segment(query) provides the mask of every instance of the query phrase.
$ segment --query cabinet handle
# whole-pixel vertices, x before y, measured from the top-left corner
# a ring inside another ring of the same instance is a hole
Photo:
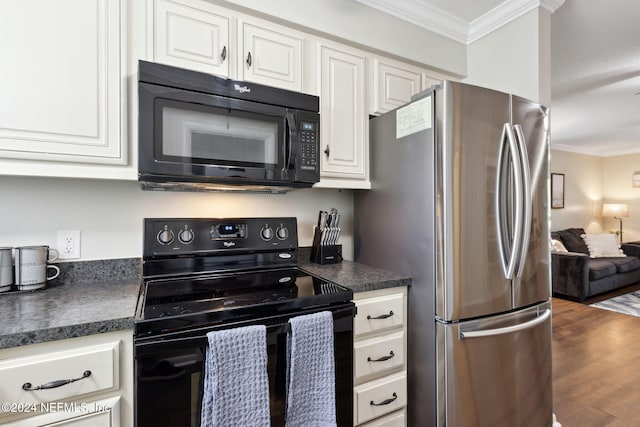
[[[225,45],[221,53],[221,56],[223,63],[226,59],[227,53],[227,49]]]
[[[250,52],[249,52],[247,56],[247,58],[246,62],[250,68],[252,65],[252,56]]]
[[[22,385],[22,389],[26,391],[32,391],[50,389],[59,387],[90,377],[92,373],[89,369],[83,372],[81,377],[76,378],[72,379],[68,379],[56,380],[39,386],[34,388],[30,382],[27,382]]]
[[[380,362],[388,360],[394,357],[395,355],[393,351],[390,351],[388,356],[383,356],[377,359],[373,359],[370,357],[367,358],[367,361],[370,362]]]
[[[379,403],[376,403],[372,400],[370,401],[370,405],[373,406],[380,406],[387,405],[391,403],[397,399],[397,395],[395,392],[391,395],[394,397],[385,400]]]
[[[328,157],[330,153],[330,149],[329,145],[327,145],[324,151],[324,152],[326,155]]]
[[[380,316],[372,317],[371,315],[367,315],[367,319],[370,320],[376,320],[385,319],[390,317],[394,315],[394,313],[395,312],[391,311],[387,314],[379,315]]]

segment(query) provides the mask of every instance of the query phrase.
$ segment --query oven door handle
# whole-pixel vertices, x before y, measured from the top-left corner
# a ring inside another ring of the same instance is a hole
[[[188,332],[193,333],[189,336],[182,336],[184,331],[174,333],[161,336],[152,336],[141,338],[134,338],[136,351],[136,355],[153,354],[159,347],[172,346],[182,348],[187,345],[191,345],[195,344],[199,346],[206,345],[207,341],[206,333],[210,331],[223,329],[209,326],[198,331],[192,330]],[[290,328],[289,319],[298,315],[310,314],[324,310],[321,309],[310,311],[302,311],[294,315],[286,316],[277,323],[266,325],[267,332],[267,336],[290,332]],[[332,310],[327,308],[324,309],[332,312],[335,326],[335,321],[342,318],[355,316],[357,309],[353,303],[348,303],[343,306],[337,307]],[[240,322],[229,324],[229,328],[269,323],[269,319],[257,319],[252,321]]]

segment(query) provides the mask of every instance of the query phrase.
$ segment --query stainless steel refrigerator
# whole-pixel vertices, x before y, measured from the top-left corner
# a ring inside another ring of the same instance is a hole
[[[547,108],[517,96],[464,84],[446,81],[416,96],[409,104],[370,120],[371,190],[355,193],[355,261],[412,275],[413,280],[408,294],[408,426],[438,426],[535,427],[552,425],[551,330],[548,181],[548,148],[549,118]]]

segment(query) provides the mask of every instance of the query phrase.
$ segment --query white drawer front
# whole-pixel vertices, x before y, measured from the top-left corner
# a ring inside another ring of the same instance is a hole
[[[407,388],[406,381],[406,372],[391,375],[382,379],[370,382],[355,388],[355,403],[357,410],[357,424],[365,422],[385,414],[389,413],[406,406],[406,392]]]
[[[355,343],[354,348],[354,357],[355,363],[354,370],[356,379],[375,374],[395,369],[404,366],[405,362],[404,347],[404,332],[400,331],[395,333],[379,337],[364,340]]]
[[[118,388],[119,384],[118,367],[119,341],[105,344],[77,348],[72,350],[48,353],[40,355],[0,361],[0,402],[19,402],[24,403],[57,401],[98,391]],[[82,378],[84,371],[91,371],[90,376],[59,387],[33,391],[22,390],[25,383],[30,383],[33,388],[59,380]]]
[[[387,329],[402,325],[404,317],[403,302],[403,294],[391,295],[373,298],[364,299],[356,302],[358,312],[355,318],[354,325],[354,333],[356,336],[365,333]]]
[[[398,411],[375,420],[361,426],[363,427],[404,427],[407,425],[406,414],[406,408]]]

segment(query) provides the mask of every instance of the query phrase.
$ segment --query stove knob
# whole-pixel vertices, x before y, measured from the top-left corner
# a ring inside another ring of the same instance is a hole
[[[268,241],[272,239],[274,234],[274,232],[272,228],[268,225],[265,226],[265,227],[261,229],[260,234],[263,240]]]
[[[167,225],[165,225],[161,231],[157,234],[157,239],[160,244],[164,245],[168,245],[172,243],[174,239],[174,235],[173,231],[169,229]]]
[[[183,230],[180,231],[178,235],[178,239],[184,244],[188,244],[192,242],[193,241],[195,236],[193,230],[189,228],[185,225]]]
[[[289,234],[289,232],[287,228],[283,225],[281,225],[281,226],[277,228],[276,233],[277,238],[280,240],[284,240],[288,238]]]

